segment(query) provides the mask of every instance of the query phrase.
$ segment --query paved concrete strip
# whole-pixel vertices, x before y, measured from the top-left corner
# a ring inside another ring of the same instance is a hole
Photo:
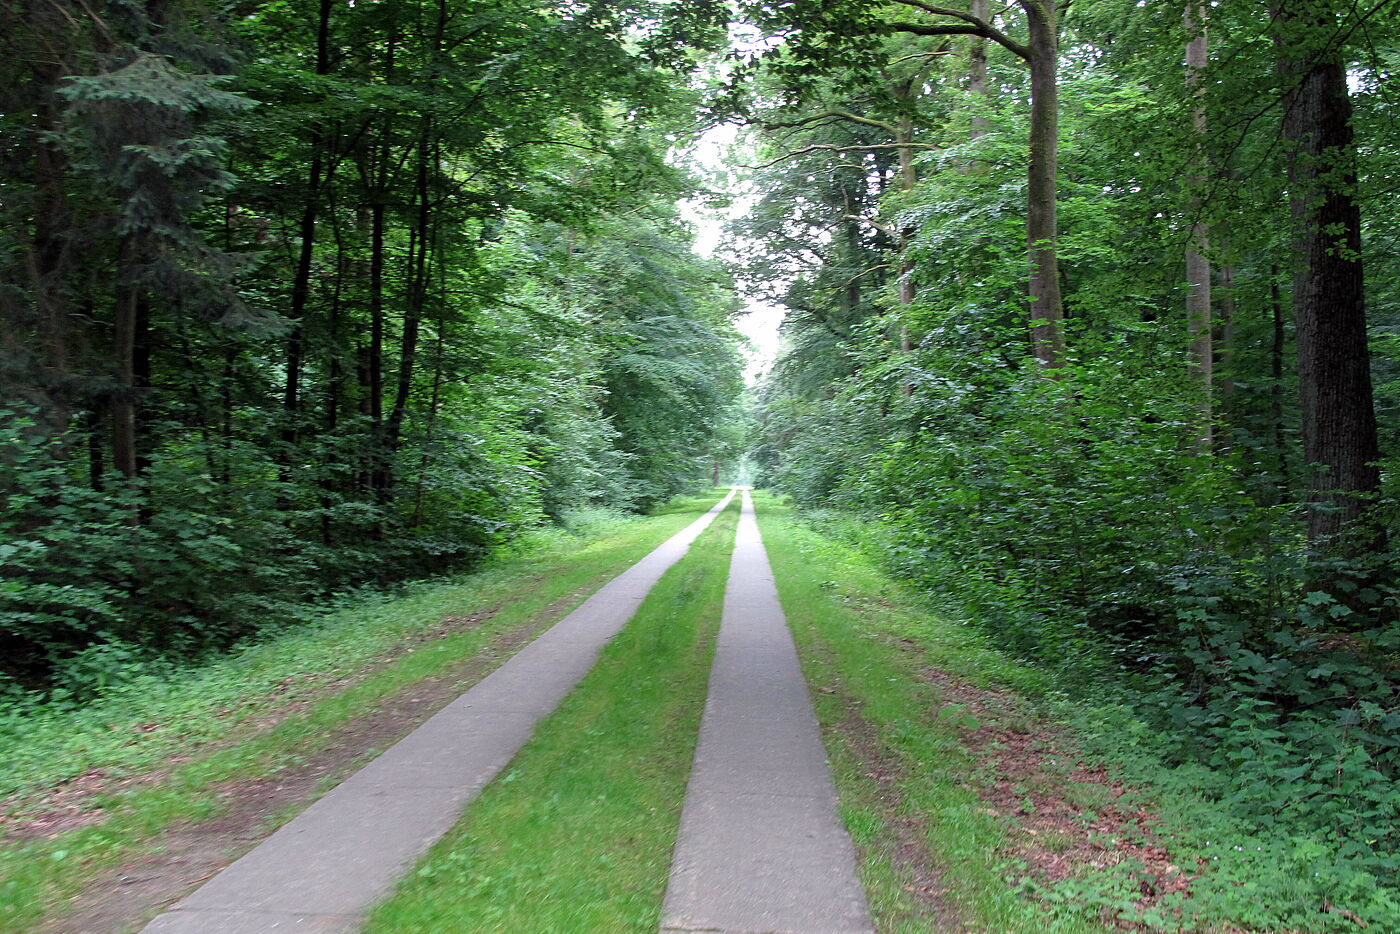
[[[394,883],[459,817],[463,809],[510,760],[530,736],[537,721],[552,711],[592,666],[603,646],[622,628],[663,573],[678,561],[734,495],[732,490],[718,505],[595,593],[578,608],[463,695],[145,928],[143,934],[341,934],[359,929],[369,908],[388,895]]]
[[[717,932],[724,934],[868,934],[874,930],[863,891],[856,878],[854,848],[836,816],[837,803],[819,731],[756,523],[751,499],[745,492],[707,700],[662,914],[662,933]]]

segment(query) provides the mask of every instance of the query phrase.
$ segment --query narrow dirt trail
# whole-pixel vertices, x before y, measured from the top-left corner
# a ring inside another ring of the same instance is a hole
[[[864,893],[857,879],[855,850],[836,815],[837,800],[820,732],[757,525],[751,496],[745,491],[705,710],[662,915],[662,934],[704,931],[719,934],[868,934],[874,930]]]
[[[366,911],[387,894],[396,880],[456,821],[461,812],[528,739],[537,721],[550,713],[593,664],[603,646],[621,629],[662,574],[676,562],[734,496],[733,490],[720,503],[604,587],[497,670],[218,875],[143,929],[150,934],[250,934],[282,930],[338,934],[358,929]]]

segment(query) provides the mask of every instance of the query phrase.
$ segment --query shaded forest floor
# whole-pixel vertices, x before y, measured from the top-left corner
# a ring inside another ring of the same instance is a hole
[[[115,692],[109,704],[36,722],[29,745],[12,730],[2,740],[15,753],[0,821],[0,930],[112,934],[133,930],[492,670],[609,577],[631,563],[713,501],[707,498],[675,504],[657,516],[596,527],[586,538],[563,537],[487,572],[345,611],[283,645],[263,646],[144,701]],[[845,822],[861,856],[861,877],[881,932],[1245,931],[1219,912],[1208,918],[1189,908],[1193,887],[1209,884],[1210,858],[1195,852],[1157,812],[1150,789],[1131,786],[1081,749],[1071,731],[1016,689],[1035,677],[984,646],[967,627],[939,618],[880,574],[861,554],[805,525],[772,497],[758,496],[760,524],[832,760]],[[601,694],[588,703],[599,712],[621,704],[632,678],[616,678],[616,705]],[[670,756],[668,781],[683,788],[688,756]],[[498,837],[517,837],[506,808]],[[607,733],[589,729],[588,742],[605,743]],[[646,914],[625,929],[647,930]]]

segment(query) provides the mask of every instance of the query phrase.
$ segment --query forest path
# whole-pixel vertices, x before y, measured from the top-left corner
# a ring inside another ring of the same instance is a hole
[[[143,928],[146,934],[257,934],[276,929],[332,934],[358,929],[366,911],[387,894],[396,880],[456,821],[462,810],[509,761],[529,737],[537,721],[551,712],[592,666],[603,646],[622,628],[662,574],[677,562],[733,497],[733,490],[716,506],[609,583],[508,662],[170,910]]]
[[[874,930],[864,893],[856,877],[856,858],[850,839],[836,817],[837,800],[821,735],[756,521],[752,498],[745,490],[699,741],[689,784],[662,914],[662,934],[693,932],[815,934],[866,934]]]

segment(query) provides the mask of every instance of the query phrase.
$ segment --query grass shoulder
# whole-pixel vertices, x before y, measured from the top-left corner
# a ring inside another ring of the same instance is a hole
[[[915,595],[888,578],[861,551],[812,529],[774,496],[756,494],[760,527],[828,745],[844,818],[860,856],[860,873],[880,932],[974,931],[1078,934],[1105,930],[1095,911],[1026,894],[1020,882],[1027,874],[1026,856],[1017,844],[1020,802],[999,802],[988,793],[999,780],[974,735],[981,733],[987,745],[1039,726],[1028,702],[1007,685],[1032,682],[1037,677],[986,647],[972,630],[931,614]]]

